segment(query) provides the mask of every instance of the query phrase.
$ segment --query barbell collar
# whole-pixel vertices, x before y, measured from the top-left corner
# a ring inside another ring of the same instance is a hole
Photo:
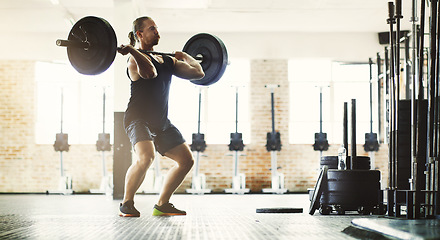
[[[72,47],[77,48],[82,48],[86,49],[90,47],[90,43],[86,41],[67,40],[65,40],[60,39],[56,40],[56,46]]]

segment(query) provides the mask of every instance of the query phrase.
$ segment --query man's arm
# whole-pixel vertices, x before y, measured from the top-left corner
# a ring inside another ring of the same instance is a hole
[[[176,53],[175,51],[175,57],[178,61],[175,62],[175,67],[174,74],[178,77],[185,79],[192,80],[198,80],[203,78],[205,74],[202,67],[198,61],[188,54],[184,52],[177,51]]]
[[[139,78],[150,79],[157,77],[157,73],[156,69],[148,56],[142,53],[130,45],[122,45],[118,51],[120,53],[124,55],[130,53],[131,57],[129,58],[128,67],[129,72],[131,80],[136,82]]]

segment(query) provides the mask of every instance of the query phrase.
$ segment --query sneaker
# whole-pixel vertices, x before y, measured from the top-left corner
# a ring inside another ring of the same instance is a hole
[[[186,212],[175,208],[173,204],[169,203],[166,203],[160,206],[156,205],[155,204],[153,211],[153,216],[167,216],[182,215],[186,215]]]
[[[140,213],[134,206],[134,202],[133,200],[129,200],[123,204],[121,202],[119,210],[119,216],[124,217],[140,217]]]

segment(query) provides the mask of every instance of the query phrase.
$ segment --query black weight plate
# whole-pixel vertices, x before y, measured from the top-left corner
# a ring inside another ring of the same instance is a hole
[[[320,165],[322,169],[322,166],[327,165],[329,169],[338,169],[338,156],[322,156],[320,161]]]
[[[376,170],[340,170],[330,169],[328,172],[328,181],[342,181],[361,182],[365,181],[370,182],[379,182],[380,180],[380,171]]]
[[[352,165],[352,169],[350,170],[370,170],[370,157],[366,156],[356,156],[356,160],[352,163],[351,162],[351,156],[348,156],[347,159],[347,164],[351,164]]]
[[[361,194],[374,192],[374,193],[379,191],[380,187],[380,182],[378,181],[330,181],[329,179],[327,186],[327,192],[339,192],[352,193]]]
[[[303,213],[303,208],[258,208],[260,209],[256,209],[256,213]]]
[[[327,177],[328,167],[324,165],[319,176],[317,182],[315,186],[313,195],[309,210],[309,214],[312,215],[313,215],[317,208],[318,210],[319,206],[319,205],[324,186],[328,185],[327,184]]]
[[[81,19],[73,26],[68,36],[68,40],[87,41],[91,44],[89,48],[67,47],[67,51],[69,60],[72,65],[79,73],[89,75],[96,75],[101,73],[108,69],[113,62],[116,55],[117,43],[116,35],[112,27],[105,19],[93,16],[89,16]]]
[[[332,204],[348,206],[367,206],[377,203],[380,186],[380,171],[374,170],[329,170],[328,172],[327,187],[326,192],[322,194],[321,201],[322,204]]]
[[[379,202],[378,198],[378,194],[370,195],[363,195],[350,193],[338,192],[330,192],[321,198],[321,204],[335,205],[360,206],[370,206],[377,205]]]
[[[223,42],[217,37],[210,34],[205,33],[201,33],[195,35],[188,40],[184,46],[182,51],[187,53],[192,56],[202,55],[203,57],[201,64],[205,74],[204,78],[197,80],[192,80],[191,82],[198,85],[210,85],[218,81],[222,76],[225,70],[228,63],[228,56],[226,48]]]

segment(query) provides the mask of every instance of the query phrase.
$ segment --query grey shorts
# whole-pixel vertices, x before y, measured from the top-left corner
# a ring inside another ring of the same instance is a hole
[[[162,156],[168,151],[173,148],[185,142],[185,140],[179,130],[168,120],[163,128],[159,129],[155,129],[151,128],[147,122],[142,120],[136,120],[131,122],[125,126],[125,130],[133,146],[138,142],[148,140],[153,141],[156,149]]]

